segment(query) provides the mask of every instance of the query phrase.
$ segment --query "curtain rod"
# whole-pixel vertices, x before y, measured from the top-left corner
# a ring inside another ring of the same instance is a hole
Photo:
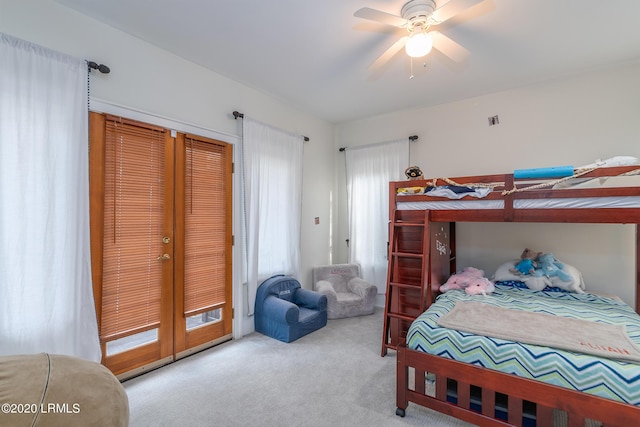
[[[244,114],[237,111],[233,111],[233,113],[234,119],[243,118],[244,118]],[[308,137],[303,135],[304,141],[307,142],[309,141],[309,139]]]
[[[419,137],[416,135],[411,135],[413,136],[409,136],[408,138],[410,142],[414,142],[414,141],[418,140]],[[349,147],[341,147],[340,149],[339,147],[339,152],[343,152]]]
[[[96,62],[92,61],[86,61],[89,68],[89,70],[94,69],[98,70],[99,71],[104,74],[109,74],[111,69],[107,66],[103,64],[97,64]]]

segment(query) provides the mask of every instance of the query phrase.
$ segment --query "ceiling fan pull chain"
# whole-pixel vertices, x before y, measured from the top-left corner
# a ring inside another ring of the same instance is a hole
[[[414,78],[413,69],[413,57],[410,57],[410,79],[412,79]]]

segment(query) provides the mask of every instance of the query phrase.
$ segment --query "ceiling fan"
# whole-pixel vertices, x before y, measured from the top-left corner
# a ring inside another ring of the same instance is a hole
[[[450,0],[438,8],[435,0],[410,0],[402,7],[400,16],[395,15],[367,7],[357,10],[353,16],[374,21],[384,24],[406,29],[408,34],[402,37],[377,58],[369,68],[373,70],[383,65],[404,47],[408,55],[413,58],[425,57],[434,48],[456,62],[460,62],[468,57],[469,51],[448,37],[432,28],[442,23],[483,0]]]

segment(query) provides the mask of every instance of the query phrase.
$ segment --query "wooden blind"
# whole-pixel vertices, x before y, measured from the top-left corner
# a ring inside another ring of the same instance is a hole
[[[227,188],[227,159],[228,153],[226,146],[198,140],[191,136],[186,139],[185,168],[185,240],[184,315],[191,315],[210,310],[226,302],[225,297],[226,269],[228,258],[232,255],[226,252],[227,242],[226,238],[227,230],[227,195],[231,192],[231,188]]]
[[[164,182],[164,130],[135,122],[108,117],[106,128],[104,232],[104,260],[102,300],[103,306],[100,336],[103,341],[107,341],[157,327],[160,321],[160,310],[162,275],[162,263],[156,259],[162,252],[162,239]]]

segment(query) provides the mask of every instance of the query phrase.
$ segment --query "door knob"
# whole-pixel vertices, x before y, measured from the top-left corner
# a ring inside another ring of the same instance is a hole
[[[166,253],[161,256],[158,256],[157,259],[159,261],[169,260],[170,259],[170,255]]]

